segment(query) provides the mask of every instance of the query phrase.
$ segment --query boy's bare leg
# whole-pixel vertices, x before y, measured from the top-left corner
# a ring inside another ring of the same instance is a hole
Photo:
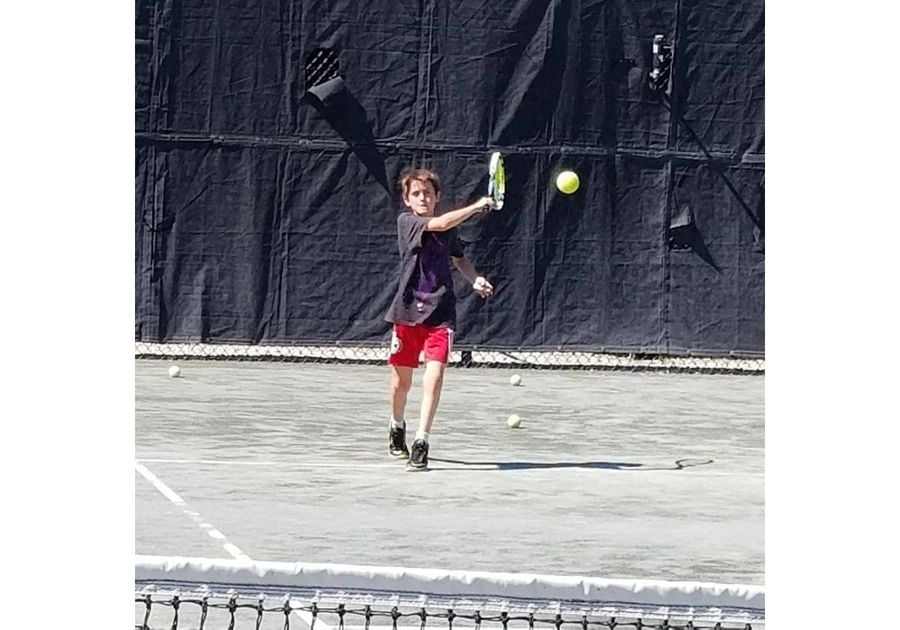
[[[439,401],[443,383],[445,364],[435,360],[426,360],[423,381],[423,396],[421,408],[419,429],[412,444],[410,458],[407,464],[407,470],[413,471],[420,470],[428,470],[428,433],[431,428]]]
[[[391,366],[391,410],[390,435],[390,455],[397,457],[409,457],[409,452],[406,442],[406,437],[404,416],[408,393],[411,387],[413,368],[402,366]]]
[[[425,365],[425,369],[423,381],[423,397],[421,407],[420,416],[419,433],[429,433],[434,420],[434,417],[438,406],[442,389],[444,371],[447,364],[434,360],[428,360]]]
[[[391,365],[391,405],[392,419],[398,422],[402,422],[406,416],[404,416],[408,393],[412,385],[413,368],[410,367]]]

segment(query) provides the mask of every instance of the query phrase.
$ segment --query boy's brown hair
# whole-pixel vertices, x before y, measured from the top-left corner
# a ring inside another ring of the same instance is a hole
[[[416,180],[424,182],[431,182],[436,194],[440,193],[440,182],[437,174],[427,169],[417,168],[410,168],[403,171],[398,182],[398,186],[402,197],[404,198],[408,195],[412,181]]]

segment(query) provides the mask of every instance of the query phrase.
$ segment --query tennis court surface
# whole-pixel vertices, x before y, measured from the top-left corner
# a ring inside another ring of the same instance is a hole
[[[431,439],[431,471],[405,473],[404,463],[388,456],[388,370],[386,366],[180,360],[181,377],[168,377],[169,360],[137,360],[136,365],[136,553],[142,556],[189,557],[246,562],[330,563],[483,572],[504,572],[626,580],[685,581],[759,586],[764,584],[764,379],[760,376],[473,368],[449,368]],[[409,401],[406,420],[413,429],[417,423],[421,374],[418,370]],[[522,427],[510,430],[505,419],[512,413],[522,416]],[[523,377],[519,388],[508,383],[514,372]]]

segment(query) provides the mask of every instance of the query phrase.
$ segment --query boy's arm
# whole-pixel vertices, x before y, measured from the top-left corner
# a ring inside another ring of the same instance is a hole
[[[479,275],[473,265],[465,256],[461,257],[450,257],[456,267],[466,280],[479,295],[483,298],[491,296],[493,292],[493,286],[484,277]]]
[[[425,228],[428,231],[433,231],[437,232],[446,231],[458,225],[471,216],[491,209],[495,203],[491,197],[483,197],[471,205],[459,209],[450,211],[439,216],[430,218]]]

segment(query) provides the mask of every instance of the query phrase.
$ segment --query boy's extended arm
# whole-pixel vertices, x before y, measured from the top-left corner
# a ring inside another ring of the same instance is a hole
[[[451,258],[455,266],[473,289],[482,297],[489,297],[493,292],[493,285],[489,282],[483,276],[479,276],[473,264],[464,256],[459,258],[455,257]]]
[[[470,285],[474,284],[478,276],[477,272],[472,263],[465,257],[454,258],[451,259],[457,269]]]
[[[495,204],[494,200],[490,197],[483,197],[474,203],[466,207],[450,211],[439,216],[431,218],[425,228],[428,231],[433,231],[437,232],[446,231],[456,226],[464,221],[472,215],[487,211]]]

